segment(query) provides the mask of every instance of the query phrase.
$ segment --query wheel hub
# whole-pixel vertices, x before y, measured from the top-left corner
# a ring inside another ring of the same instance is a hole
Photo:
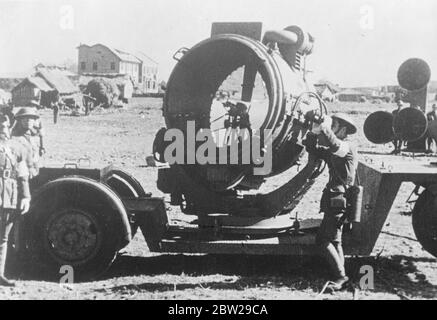
[[[101,233],[95,220],[91,215],[83,211],[75,209],[67,209],[52,217],[48,223],[48,239],[49,251],[56,260],[73,264],[77,264],[86,262],[94,256],[100,243]]]

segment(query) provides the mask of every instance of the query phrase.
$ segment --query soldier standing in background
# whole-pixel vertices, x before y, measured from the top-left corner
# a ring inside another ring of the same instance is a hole
[[[59,110],[59,106],[58,102],[52,102],[51,105],[51,107],[53,111],[53,123],[56,124],[57,124]]]
[[[394,140],[393,141],[394,149],[392,153],[395,154],[400,154],[401,152],[403,141],[397,137],[395,136]],[[404,106],[402,100],[398,99],[396,103],[397,103],[397,109],[392,112],[393,116],[393,118],[397,117],[397,116]]]
[[[91,110],[92,110],[96,107],[95,106],[97,100],[93,97],[91,95],[85,94],[83,96],[83,104],[85,108],[85,115],[88,116]]]
[[[35,110],[35,115],[37,115],[37,117],[34,122],[34,124],[32,130],[34,136],[38,136],[39,138],[39,155],[41,156],[45,153],[44,142],[44,135],[42,123],[38,114],[37,110],[42,108],[40,104],[37,101],[33,100],[30,103],[31,108],[33,107]]]
[[[15,116],[16,124],[12,131],[12,139],[16,140],[20,143],[27,149],[31,156],[29,159],[28,164],[30,178],[37,176],[39,172],[39,160],[45,151],[42,142],[42,129],[40,125],[38,125],[39,120],[39,116],[35,108],[28,107],[24,107],[19,109]]]
[[[5,115],[0,114],[0,189],[1,193],[0,202],[0,286],[14,286],[15,284],[6,278],[4,273],[5,271],[9,234],[18,215],[27,213],[30,207],[29,171],[27,165],[29,155],[26,149],[17,141],[9,140],[9,121]]]
[[[433,122],[437,121],[437,105],[435,104],[433,104],[432,109],[432,111],[428,112],[426,116],[427,117],[428,125],[432,124]],[[434,139],[428,130],[427,135],[427,149],[430,150],[431,150]]]

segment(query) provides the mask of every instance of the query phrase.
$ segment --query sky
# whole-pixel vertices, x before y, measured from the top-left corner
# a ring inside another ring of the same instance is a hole
[[[434,73],[433,79],[437,79],[437,1],[433,0],[239,0],[72,0],[0,0],[0,76],[25,76],[32,72],[32,67],[40,62],[52,64],[61,64],[68,60],[77,61],[77,46],[82,43],[89,44],[101,43],[132,52],[143,51],[159,63],[160,79],[167,80],[175,64],[171,56],[181,47],[191,47],[210,36],[211,22],[263,21],[263,30],[282,29],[290,25],[299,25],[316,38],[314,53],[308,58],[307,68],[312,70],[313,80],[328,79],[344,87],[396,84],[397,68],[408,58],[419,57],[427,61]]]

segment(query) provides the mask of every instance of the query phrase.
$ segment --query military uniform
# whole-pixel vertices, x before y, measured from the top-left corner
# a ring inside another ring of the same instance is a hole
[[[347,204],[345,195],[349,187],[354,184],[358,162],[356,149],[349,142],[338,139],[330,128],[324,128],[321,133],[324,137],[326,146],[307,146],[307,150],[317,157],[322,159],[327,163],[329,170],[329,180],[323,192],[321,200],[320,209],[325,215],[316,240],[319,244],[325,242],[340,244],[342,236],[342,225],[341,220],[346,212]]]
[[[329,181],[324,189],[321,201],[321,212],[325,213],[317,238],[317,243],[328,242],[334,243],[338,246],[342,241],[342,220],[347,208],[347,200],[345,195],[348,188],[354,184],[358,162],[356,149],[349,142],[338,140],[332,132],[323,132],[328,139],[329,147],[323,151],[319,151],[321,158],[325,160],[329,169]]]
[[[433,110],[434,111],[432,111],[427,113],[426,115],[428,123],[429,124],[434,123],[432,122],[437,121],[437,112]],[[428,150],[431,150],[432,145],[434,141],[434,139],[428,130],[426,134],[427,146]],[[435,108],[435,105],[433,105],[433,109]]]
[[[30,155],[27,159],[27,165],[29,169],[30,178],[36,177],[39,173],[39,164],[42,146],[41,147],[41,142],[43,134],[42,126],[38,115],[34,109],[26,107],[20,109],[15,116],[16,120],[22,117],[34,117],[37,121],[34,127],[26,129],[21,126],[18,121],[12,130],[11,137],[12,135],[12,140],[16,141],[22,145],[27,151]]]
[[[4,276],[9,234],[13,226],[14,221],[16,217],[20,203],[24,199],[30,200],[30,193],[28,180],[29,178],[29,173],[26,162],[29,156],[24,147],[19,143],[2,136],[0,139],[0,189],[1,193],[0,200],[0,285],[12,285]]]
[[[399,137],[400,136],[395,135],[393,142],[394,148],[393,154],[399,154],[401,151],[402,146],[403,142]],[[403,105],[402,103],[398,103],[398,108],[392,112],[393,118],[395,119],[399,114],[399,113],[402,109]]]
[[[30,156],[26,158],[27,164],[29,170],[30,178],[36,177],[39,173],[39,159],[40,161],[39,152],[39,148],[38,137],[31,134],[31,132],[22,130],[15,130],[12,135],[12,140],[17,142],[17,143],[21,144],[22,148],[24,148]]]
[[[325,214],[317,235],[316,242],[321,249],[321,253],[327,260],[335,274],[335,281],[330,283],[331,290],[338,290],[342,288],[349,279],[346,275],[344,265],[344,256],[342,246],[342,232],[344,220],[347,208],[347,203],[346,194],[350,186],[354,184],[358,162],[356,149],[348,142],[340,139],[336,136],[340,134],[343,138],[350,134],[354,134],[357,130],[355,126],[348,116],[343,114],[333,116],[338,122],[336,134],[332,129],[330,124],[320,125],[314,135],[308,134],[306,147],[308,151],[317,157],[322,159],[327,163],[329,170],[329,180],[323,192],[321,203],[321,211]],[[317,139],[316,135],[320,136],[320,140],[324,140],[324,146],[317,146]],[[347,130],[340,133],[343,128]]]

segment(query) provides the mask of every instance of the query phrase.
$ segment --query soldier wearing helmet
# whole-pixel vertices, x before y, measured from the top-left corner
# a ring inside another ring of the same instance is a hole
[[[357,129],[354,123],[348,115],[344,114],[337,114],[331,117],[325,117],[322,123],[314,125],[313,129],[313,133],[308,136],[306,145],[309,152],[317,157],[322,159],[327,163],[329,170],[329,180],[323,192],[321,203],[321,211],[325,214],[317,236],[317,245],[320,247],[321,253],[330,266],[334,274],[334,279],[329,284],[328,289],[333,290],[340,290],[345,286],[349,279],[346,275],[344,264],[344,256],[342,246],[342,234],[347,206],[346,193],[350,187],[354,184],[358,162],[356,150],[350,143],[344,140],[349,136],[356,133]],[[317,144],[317,141],[323,142],[323,146]]]
[[[17,215],[24,214],[29,210],[30,204],[29,175],[27,164],[27,160],[29,156],[26,149],[18,142],[9,139],[9,119],[4,115],[0,115],[0,214],[0,286],[13,286],[14,284],[5,277],[5,269],[9,235],[14,223],[17,219]]]
[[[24,107],[19,109],[15,115],[16,123],[12,131],[12,139],[16,140],[26,148],[31,155],[28,165],[31,179],[32,178],[39,174],[39,161],[40,157],[44,152],[40,149],[45,149],[41,145],[42,135],[41,128],[39,124],[39,116],[36,109],[31,107]]]
[[[43,143],[44,133],[42,123],[40,118],[38,117],[39,118],[35,120],[35,122],[34,126],[32,130],[34,136],[38,136],[39,138],[39,153],[40,157],[45,153],[44,142]],[[30,108],[34,109],[35,113],[38,114],[38,110],[42,108],[43,108],[37,101],[33,100],[29,103]]]

